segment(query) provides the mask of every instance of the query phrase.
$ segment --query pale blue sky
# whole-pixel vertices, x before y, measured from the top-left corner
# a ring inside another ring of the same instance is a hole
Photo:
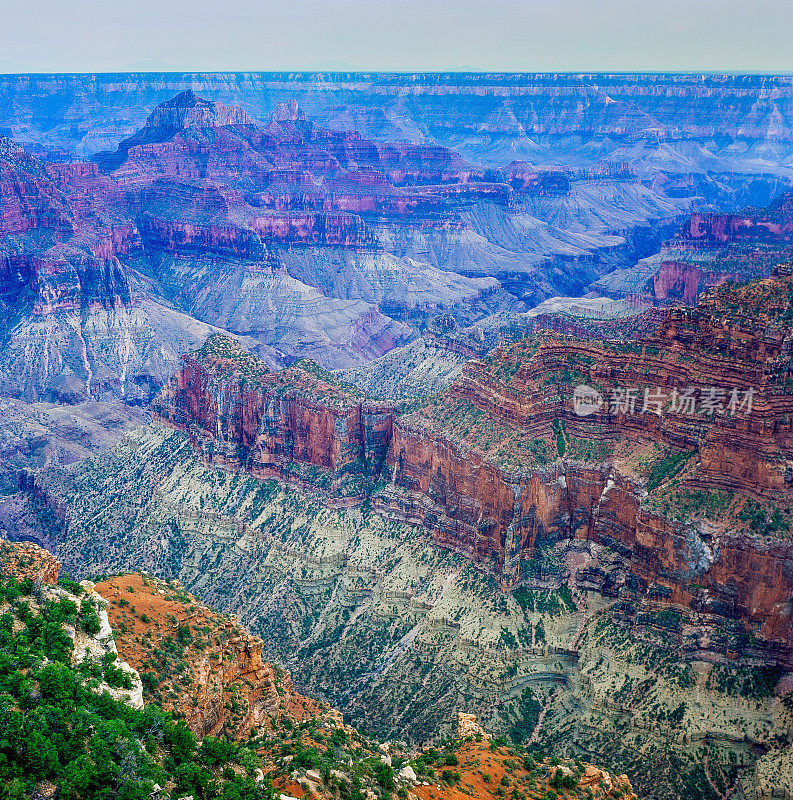
[[[437,70],[469,68],[479,70],[601,70],[752,71],[793,72],[793,0],[325,0],[125,0],[0,0],[0,72],[37,71],[109,71],[139,69],[249,70],[292,69]]]

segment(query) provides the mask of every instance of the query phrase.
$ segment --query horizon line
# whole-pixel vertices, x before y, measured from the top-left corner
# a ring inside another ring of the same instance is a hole
[[[149,68],[87,71],[22,71],[0,72],[0,77],[67,76],[158,75],[209,75],[268,74],[272,75],[293,74],[307,75],[328,74],[332,75],[429,76],[453,75],[506,76],[549,76],[553,75],[576,76],[639,76],[643,75],[664,76],[674,76],[773,77],[793,77],[793,67],[788,71],[772,71],[760,68],[735,70],[713,69],[685,69],[675,70],[653,69],[640,70],[598,69],[556,69],[512,70],[456,68],[424,70],[395,69],[391,70],[358,68],[352,69],[326,68],[210,69],[157,69]]]

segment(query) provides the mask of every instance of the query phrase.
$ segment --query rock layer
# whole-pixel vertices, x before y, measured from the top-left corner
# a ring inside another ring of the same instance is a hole
[[[306,361],[276,373],[269,372],[263,364],[224,337],[211,337],[202,349],[185,357],[183,367],[153,405],[156,418],[189,431],[193,442],[211,463],[244,469],[262,478],[289,479],[329,489],[333,495],[362,494],[365,484],[381,474],[391,437],[393,406],[355,396],[352,388],[338,383],[331,374]]]
[[[515,586],[540,549],[561,539],[582,539],[614,548],[621,557],[619,568],[590,579],[606,595],[626,588],[709,613],[738,616],[786,659],[793,636],[788,606],[793,590],[789,544],[774,532],[789,524],[775,521],[764,537],[718,525],[693,524],[649,503],[645,483],[610,459],[576,458],[573,448],[596,447],[607,457],[620,444],[628,449],[655,448],[666,456],[655,464],[656,483],[673,490],[667,479],[683,468],[681,491],[722,491],[747,503],[789,503],[793,457],[793,399],[789,393],[792,278],[782,277],[713,292],[696,310],[670,310],[655,336],[628,343],[576,339],[545,332],[492,352],[485,360],[469,362],[444,396],[409,414],[394,414],[393,408],[377,405],[380,427],[367,425],[374,410],[343,385],[332,386],[301,369],[272,374],[231,350],[199,353],[189,359],[157,406],[158,417],[191,432],[211,461],[244,468],[264,477],[291,477],[290,460],[318,470],[300,470],[302,481],[325,488],[346,469],[372,478],[382,473],[389,483],[372,497],[373,506],[383,514],[423,525],[438,544],[456,550],[500,576],[503,586]],[[576,383],[599,392],[606,401],[590,415],[578,416],[572,398]],[[643,388],[666,395],[662,406],[643,408]],[[719,406],[707,405],[711,387],[719,388]],[[697,402],[693,411],[679,401],[687,391]],[[635,407],[611,396],[634,397]],[[570,456],[554,460],[549,448]]]

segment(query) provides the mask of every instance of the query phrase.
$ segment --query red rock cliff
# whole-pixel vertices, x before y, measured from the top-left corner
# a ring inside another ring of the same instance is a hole
[[[327,486],[344,470],[389,481],[371,500],[378,512],[424,526],[437,544],[456,550],[499,576],[504,586],[515,585],[540,546],[574,538],[603,544],[615,552],[617,567],[575,577],[584,585],[615,596],[629,591],[716,615],[741,618],[755,634],[788,654],[792,633],[789,603],[793,597],[793,554],[779,510],[793,504],[793,396],[790,392],[793,277],[782,277],[714,291],[697,309],[670,310],[655,335],[634,342],[600,341],[542,332],[469,363],[447,393],[410,414],[394,415],[392,408],[351,397],[349,390],[301,367],[268,374],[253,358],[214,344],[214,351],[189,357],[157,406],[158,417],[189,431],[193,440],[212,461],[244,468],[263,477],[295,478],[294,463],[318,470],[298,472],[302,481]],[[699,509],[718,501],[733,510],[710,524],[680,515],[687,496]],[[601,394],[603,404],[584,417],[576,413],[572,396],[580,383]],[[638,475],[628,463],[634,453],[648,453],[653,470]],[[644,407],[644,388],[665,398],[658,407]],[[685,394],[693,398],[693,409],[680,400]]]
[[[364,484],[381,473],[391,436],[394,408],[384,403],[366,401],[351,388],[336,383],[330,374],[305,361],[278,373],[271,373],[254,357],[247,354],[232,340],[216,335],[199,351],[184,357],[184,366],[163,391],[154,408],[156,418],[189,431],[193,442],[210,462],[245,469],[262,478],[276,478],[306,482],[338,494],[360,494]]]

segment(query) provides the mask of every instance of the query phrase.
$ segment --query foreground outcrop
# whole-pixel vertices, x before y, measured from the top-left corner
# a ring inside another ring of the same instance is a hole
[[[23,542],[11,542],[0,538],[0,577],[7,579],[11,577],[18,581],[28,580],[34,583],[54,584],[58,582],[60,563],[51,553],[33,543]]]
[[[198,737],[223,735],[242,742],[273,729],[282,714],[296,721],[337,714],[327,707],[294,692],[289,674],[262,659],[263,641],[247,633],[234,619],[212,611],[178,586],[138,574],[129,574],[103,580],[95,586],[105,599],[121,656],[140,672],[145,682],[145,697],[158,703],[163,709],[177,712]]]
[[[3,736],[0,745],[0,780],[8,797],[54,798],[60,795],[90,800],[108,796],[174,798],[208,789],[221,796],[244,796],[264,800],[274,797],[270,782],[265,780],[254,750],[207,736],[199,748],[193,732],[152,703],[143,708],[141,681],[137,672],[119,657],[102,598],[94,591],[92,582],[47,584],[12,577],[0,583],[0,644],[3,654],[0,664],[0,684],[3,690]],[[0,557],[5,572],[20,559],[35,556],[29,549],[15,553],[13,544]],[[40,561],[48,561],[42,550]]]
[[[42,569],[35,586],[28,574],[0,582],[1,638],[5,655],[0,665],[4,702],[4,739],[0,744],[0,775],[9,791],[21,796],[56,797],[61,791],[87,800],[104,796],[110,784],[123,795],[181,799],[187,790],[199,795],[210,787],[222,797],[273,798],[278,793],[296,796],[312,795],[326,800],[355,791],[373,797],[394,791],[413,798],[455,798],[477,791],[477,797],[501,796],[503,785],[536,792],[552,789],[562,797],[635,798],[626,776],[570,759],[532,757],[525,750],[502,741],[489,744],[472,723],[440,748],[412,748],[401,742],[380,743],[345,725],[337,711],[292,693],[288,675],[261,661],[261,643],[226,618],[201,605],[178,585],[133,573],[79,585],[67,580],[68,588],[41,583]],[[52,557],[36,547],[7,543],[0,556],[3,574],[50,564]],[[137,672],[118,656],[103,599],[94,589],[106,593],[123,655],[145,667],[158,661],[166,680],[144,671],[145,711]],[[52,744],[53,740],[69,746],[64,756]]]

